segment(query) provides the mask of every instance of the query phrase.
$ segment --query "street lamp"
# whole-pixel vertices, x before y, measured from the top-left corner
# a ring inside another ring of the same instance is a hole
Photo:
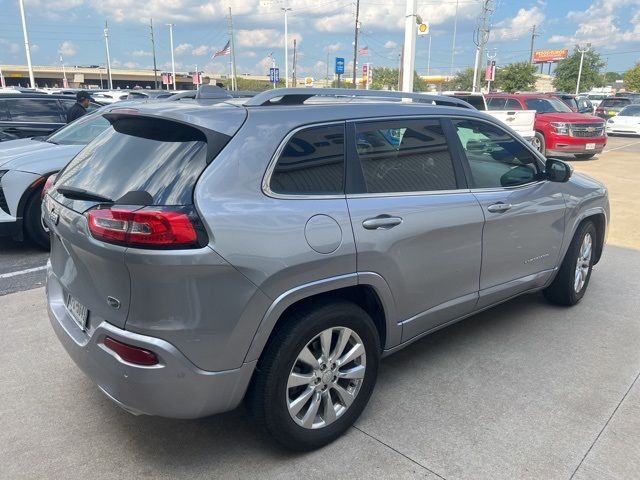
[[[169,26],[170,40],[171,56],[172,72],[173,90],[175,91],[177,88],[176,81],[175,66],[174,53],[173,34],[173,30],[174,24],[167,24],[168,28]]]
[[[583,65],[584,55],[590,49],[591,45],[591,43],[587,43],[585,47],[581,47],[580,45],[576,45],[576,47],[577,51],[581,53],[581,56],[579,69],[577,82],[575,94],[578,95],[579,93],[580,84]]]

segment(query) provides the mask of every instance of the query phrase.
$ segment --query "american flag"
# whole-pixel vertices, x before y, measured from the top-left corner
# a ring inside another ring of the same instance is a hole
[[[220,50],[215,52],[212,58],[215,58],[221,56],[225,56],[230,55],[231,48],[229,40],[224,47]]]
[[[366,56],[369,55],[369,51],[368,46],[366,46],[358,48],[358,55]]]

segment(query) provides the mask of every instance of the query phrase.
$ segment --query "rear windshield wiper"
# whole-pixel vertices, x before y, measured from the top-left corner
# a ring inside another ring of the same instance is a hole
[[[97,201],[107,203],[114,203],[114,200],[105,196],[82,189],[74,187],[67,187],[61,186],[56,188],[57,192],[61,193],[64,197],[69,199],[76,200],[80,200]]]

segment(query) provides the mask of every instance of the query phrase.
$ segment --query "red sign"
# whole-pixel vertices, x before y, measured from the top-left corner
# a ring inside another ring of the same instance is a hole
[[[555,62],[566,59],[568,56],[568,49],[561,49],[559,50],[543,50],[534,52],[533,59],[533,63]]]
[[[195,72],[193,75],[193,84],[196,85],[201,85],[202,83],[202,73],[200,72]]]
[[[162,73],[162,84],[165,85],[172,85],[173,83],[173,81],[172,74],[168,73]]]
[[[494,61],[488,61],[487,64],[485,79],[487,81],[495,81],[496,65],[495,59]]]

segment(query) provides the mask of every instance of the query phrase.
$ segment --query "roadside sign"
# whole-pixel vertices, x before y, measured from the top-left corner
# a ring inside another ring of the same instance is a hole
[[[194,72],[193,75],[193,84],[196,85],[201,85],[202,83],[202,73],[200,72]]]
[[[568,49],[560,49],[556,50],[545,50],[535,51],[533,57],[533,62],[536,63],[555,62],[566,59],[568,56]]]
[[[277,83],[280,81],[279,74],[279,68],[275,67],[277,68],[270,68],[269,77],[270,75],[270,82],[273,83]]]
[[[165,85],[172,85],[173,83],[172,74],[170,73],[162,73],[162,84]]]
[[[314,85],[314,78],[312,77],[305,77],[304,83],[305,87],[310,88],[312,88]]]
[[[430,27],[429,23],[420,23],[418,26],[417,30],[417,34],[420,36],[428,35],[429,33]]]
[[[336,57],[335,62],[335,74],[340,75],[344,74],[345,70],[345,59],[340,57]]]

